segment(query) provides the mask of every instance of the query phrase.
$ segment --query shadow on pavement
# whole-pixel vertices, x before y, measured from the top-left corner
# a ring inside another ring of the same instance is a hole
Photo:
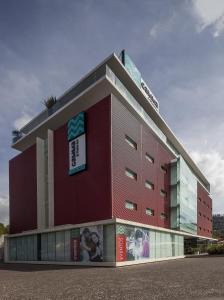
[[[224,257],[224,255],[215,255],[201,254],[202,255],[198,254],[200,255],[188,255],[184,258],[205,258],[203,259],[208,258],[223,257]]]
[[[46,271],[57,270],[74,269],[78,270],[85,269],[89,269],[98,268],[100,267],[90,266],[80,266],[70,265],[72,266],[64,265],[53,265],[46,264],[48,265],[36,264],[25,264],[21,263],[15,264],[17,263],[10,264],[12,263],[6,263],[0,262],[0,270],[12,271],[25,272],[31,272]]]
[[[99,266],[85,266],[65,265],[54,265],[53,261],[51,266],[51,264],[44,264],[14,263],[8,263],[0,262],[0,270],[12,271],[25,272],[35,272],[42,271],[61,270],[72,269],[76,270],[89,269],[113,268],[115,267]],[[183,260],[196,259],[208,259],[224,257],[224,255],[211,255],[213,256],[207,255],[192,255],[184,258]],[[149,265],[159,264],[164,263],[168,263],[166,262],[172,263],[172,261],[157,261],[159,262],[147,263],[149,264],[144,264],[144,266]],[[126,266],[125,268],[139,268],[143,265],[139,264],[141,265]]]

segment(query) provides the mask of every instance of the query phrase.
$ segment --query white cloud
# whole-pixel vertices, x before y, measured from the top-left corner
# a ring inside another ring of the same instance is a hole
[[[224,1],[222,0],[192,0],[193,8],[198,20],[198,31],[200,32],[206,28],[210,26],[212,30],[212,33],[214,37],[218,37],[220,34],[224,32]]]
[[[20,130],[23,126],[27,124],[32,118],[33,117],[28,114],[24,112],[23,111],[22,116],[15,120],[13,124],[15,128],[16,129]]]
[[[149,34],[150,34],[151,37],[156,38],[160,29],[160,23],[155,23],[157,24],[154,24],[150,30]]]
[[[22,71],[14,70],[9,70],[5,72],[5,73],[0,83],[0,101],[2,109],[1,112],[3,116],[8,117],[8,115],[13,115],[11,114],[20,112],[27,111],[29,107],[35,105],[35,99],[39,99],[39,103],[41,103],[41,96],[40,98],[41,93],[40,82],[38,78],[33,74],[27,73]]]
[[[155,38],[157,38],[160,34],[164,34],[164,33],[168,34],[169,32],[173,31],[173,28],[177,21],[178,14],[174,11],[168,18],[161,20],[160,20],[154,24],[153,25],[149,31],[149,33],[150,37]]]
[[[6,195],[0,195],[0,223],[8,224],[9,220],[9,203],[8,196]]]
[[[213,212],[224,213],[223,205],[224,197],[224,159],[218,151],[212,150],[214,151],[207,152],[195,151],[191,153],[191,155],[194,160],[210,182],[211,184],[211,192],[213,200]]]

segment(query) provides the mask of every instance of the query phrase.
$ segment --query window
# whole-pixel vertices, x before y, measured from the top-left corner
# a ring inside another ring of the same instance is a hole
[[[126,134],[125,139],[125,141],[133,148],[137,150],[137,143],[132,139],[128,136]]]
[[[200,197],[198,198],[200,202],[202,201]]]
[[[154,210],[149,208],[146,208],[146,214],[150,216],[154,216]]]
[[[131,170],[127,168],[125,170],[125,175],[130,178],[136,180],[137,180],[137,174]]]
[[[161,219],[167,219],[167,215],[165,213],[161,213],[160,216]]]
[[[154,188],[154,184],[147,180],[145,182],[145,187],[151,190],[155,189]]]
[[[201,213],[199,211],[199,216],[201,216]]]
[[[202,229],[199,225],[199,230],[201,230]]]
[[[154,158],[146,152],[145,157],[150,163],[154,163]]]
[[[126,201],[125,204],[125,208],[129,209],[130,210],[137,210],[137,204],[134,203],[129,201]]]
[[[209,217],[206,218],[209,220]]]
[[[166,175],[167,171],[167,167],[165,165],[161,165],[161,169]]]
[[[167,192],[163,190],[160,190],[160,194],[162,197],[166,197],[167,196]]]

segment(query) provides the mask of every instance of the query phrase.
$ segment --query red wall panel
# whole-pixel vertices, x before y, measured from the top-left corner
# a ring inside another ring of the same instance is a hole
[[[107,97],[86,111],[87,127],[87,170],[83,171],[72,176],[68,176],[69,168],[69,158],[67,134],[67,124],[66,124],[54,132],[54,169],[55,175],[54,179],[55,191],[55,225],[70,224],[107,219],[112,218],[111,205],[111,134],[110,118],[111,111],[110,107],[111,105],[110,96]]]
[[[28,230],[37,229],[37,189],[36,166],[36,145],[33,145],[22,153],[10,160],[9,165],[9,200],[10,228],[10,233],[17,233]]]
[[[159,141],[148,127],[139,120],[134,117],[118,100],[113,99],[112,104],[112,148],[113,174],[112,178],[113,216],[119,218],[143,223],[168,228],[170,228],[170,170],[169,163],[174,157]],[[126,167],[137,173],[137,180],[131,179],[125,175]],[[125,208],[125,201],[128,200],[137,204],[137,210],[130,210]],[[127,135],[137,143],[137,150],[131,147],[125,140],[125,135]],[[148,180],[154,184],[154,190],[150,190],[145,187],[145,180]],[[150,216],[146,215],[146,208],[154,209],[154,216]],[[154,163],[150,163],[145,157],[146,152],[154,158]],[[161,189],[167,191],[167,196],[163,197],[160,193]],[[161,213],[166,213],[167,219],[161,219]],[[165,165],[167,169],[166,173],[161,169],[161,165]]]
[[[198,225],[198,235],[209,237],[212,237],[212,200],[209,196],[209,194],[205,189],[199,182],[197,186],[198,202],[197,209],[198,221],[197,219]]]

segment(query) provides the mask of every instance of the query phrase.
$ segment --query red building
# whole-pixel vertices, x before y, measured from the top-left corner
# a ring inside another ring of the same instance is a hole
[[[200,239],[209,240],[212,235],[212,201],[209,194],[210,186],[207,180],[160,115],[158,102],[142,78],[140,72],[123,50],[120,59],[114,54],[105,60],[57,100],[55,104],[41,113],[18,132],[14,139],[12,147],[22,152],[9,162],[10,191],[10,233],[6,240],[6,261],[59,262],[71,264],[121,265],[184,257],[184,239]]]

